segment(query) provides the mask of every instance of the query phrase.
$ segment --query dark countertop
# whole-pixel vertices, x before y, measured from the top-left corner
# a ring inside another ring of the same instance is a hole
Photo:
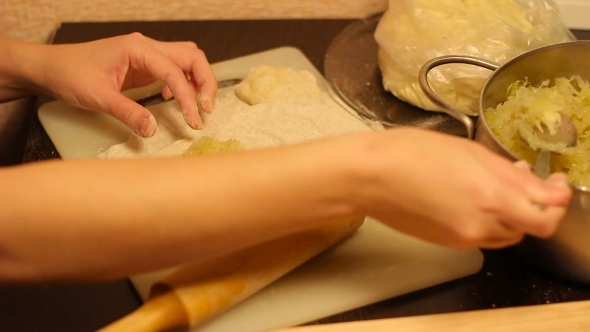
[[[348,321],[494,308],[562,302],[590,299],[590,285],[577,284],[541,270],[527,262],[510,249],[484,251],[485,261],[482,270],[477,274],[327,318],[315,323]],[[190,21],[166,22],[75,23],[64,23],[56,33],[54,43],[79,42],[137,31],[154,38],[164,40],[193,40],[205,51],[211,63],[281,46],[293,46],[301,49],[317,68],[322,69],[323,56],[332,40],[351,20],[267,20],[263,21]],[[141,303],[128,279],[107,282],[84,284],[17,286],[0,286],[0,331],[92,331],[104,326],[136,309]],[[23,156],[23,163],[60,157],[35,116],[31,124]],[[590,32],[575,31],[579,38],[590,38]]]

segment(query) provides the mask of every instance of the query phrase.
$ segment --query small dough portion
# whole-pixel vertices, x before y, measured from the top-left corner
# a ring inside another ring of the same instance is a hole
[[[267,102],[274,102],[283,101],[295,97],[302,97],[320,100],[322,97],[322,93],[317,84],[316,78],[309,71],[298,71],[288,68],[282,67],[262,66],[253,70],[236,88],[236,96],[241,100],[249,105],[254,105]]]

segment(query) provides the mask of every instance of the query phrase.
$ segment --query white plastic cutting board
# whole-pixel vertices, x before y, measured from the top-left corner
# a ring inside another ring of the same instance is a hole
[[[245,301],[202,326],[191,330],[193,332],[264,332],[283,327],[293,326],[302,324],[442,283],[475,273],[480,270],[484,258],[479,250],[458,251],[432,245],[397,232],[376,221],[368,219],[352,237],[322,253]],[[167,272],[162,271],[130,278],[143,299],[146,299],[151,285]]]
[[[387,228],[377,221],[369,219],[352,237],[323,253],[247,300],[194,331],[205,332],[260,332],[301,324],[476,273],[482,268],[483,256],[479,250],[458,251],[440,247],[413,238]],[[58,101],[43,105],[39,110],[39,119],[63,159],[94,158],[103,149],[127,140],[130,131],[118,122],[103,114],[81,110]],[[308,70],[317,77],[321,88],[327,91],[329,85],[299,49],[284,47],[218,63],[213,65],[218,80],[244,78],[252,68],[261,65],[273,65]],[[166,270],[130,277],[140,295],[145,299],[152,284],[162,276]],[[151,95],[160,87],[156,84],[152,86],[127,92],[130,97],[137,99]]]
[[[131,133],[129,129],[111,117],[101,113],[85,111],[68,105],[60,101],[53,101],[39,107],[38,116],[41,123],[63,159],[80,158],[92,158],[97,157],[100,151],[113,145],[125,142]],[[314,74],[322,90],[328,91],[328,85],[323,77],[314,66],[304,55],[300,50],[290,47],[283,47],[259,53],[213,64],[212,66],[218,81],[228,80],[246,77],[252,68],[265,64],[274,66],[287,67],[299,70],[306,70]],[[154,95],[161,90],[161,83],[157,82],[149,86],[126,91],[125,94],[136,100]],[[160,107],[149,107],[157,118]]]

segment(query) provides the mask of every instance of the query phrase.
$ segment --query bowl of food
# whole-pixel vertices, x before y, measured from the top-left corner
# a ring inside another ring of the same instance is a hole
[[[533,149],[520,135],[517,124],[525,120],[540,124],[546,115],[557,110],[568,116],[574,124],[578,133],[577,146],[569,147],[560,154],[551,157],[551,172],[565,172],[574,192],[567,214],[555,235],[548,239],[528,237],[515,247],[520,254],[538,266],[569,279],[590,284],[590,94],[590,41],[572,41],[545,46],[523,53],[500,65],[484,59],[466,56],[444,56],[435,58],[424,64],[419,75],[420,86],[429,99],[442,111],[450,115],[465,125],[469,138],[474,139],[490,149],[512,160],[525,160],[533,166],[540,152]],[[428,73],[435,67],[454,63],[469,64],[486,68],[492,71],[481,90],[476,120],[467,116],[440,98],[427,82]]]

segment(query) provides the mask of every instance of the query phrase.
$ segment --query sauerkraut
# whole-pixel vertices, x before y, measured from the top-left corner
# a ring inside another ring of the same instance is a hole
[[[244,150],[243,145],[238,140],[234,139],[230,139],[225,141],[221,141],[217,139],[207,136],[203,136],[197,140],[192,143],[183,153],[184,156],[192,156],[209,154],[226,153],[228,152]]]
[[[548,80],[536,87],[525,81],[514,82],[507,91],[507,100],[496,107],[484,110],[484,117],[493,133],[504,146],[509,151],[533,165],[536,161],[539,152],[530,147],[520,136],[518,126],[523,124],[539,128],[544,125],[552,131],[560,112],[568,116],[574,124],[578,133],[578,144],[574,147],[568,147],[560,154],[553,154],[551,161],[551,172],[564,172],[571,183],[590,187],[590,141],[588,137],[590,133],[590,83],[578,76],[574,76],[570,78],[561,77],[551,81]]]

